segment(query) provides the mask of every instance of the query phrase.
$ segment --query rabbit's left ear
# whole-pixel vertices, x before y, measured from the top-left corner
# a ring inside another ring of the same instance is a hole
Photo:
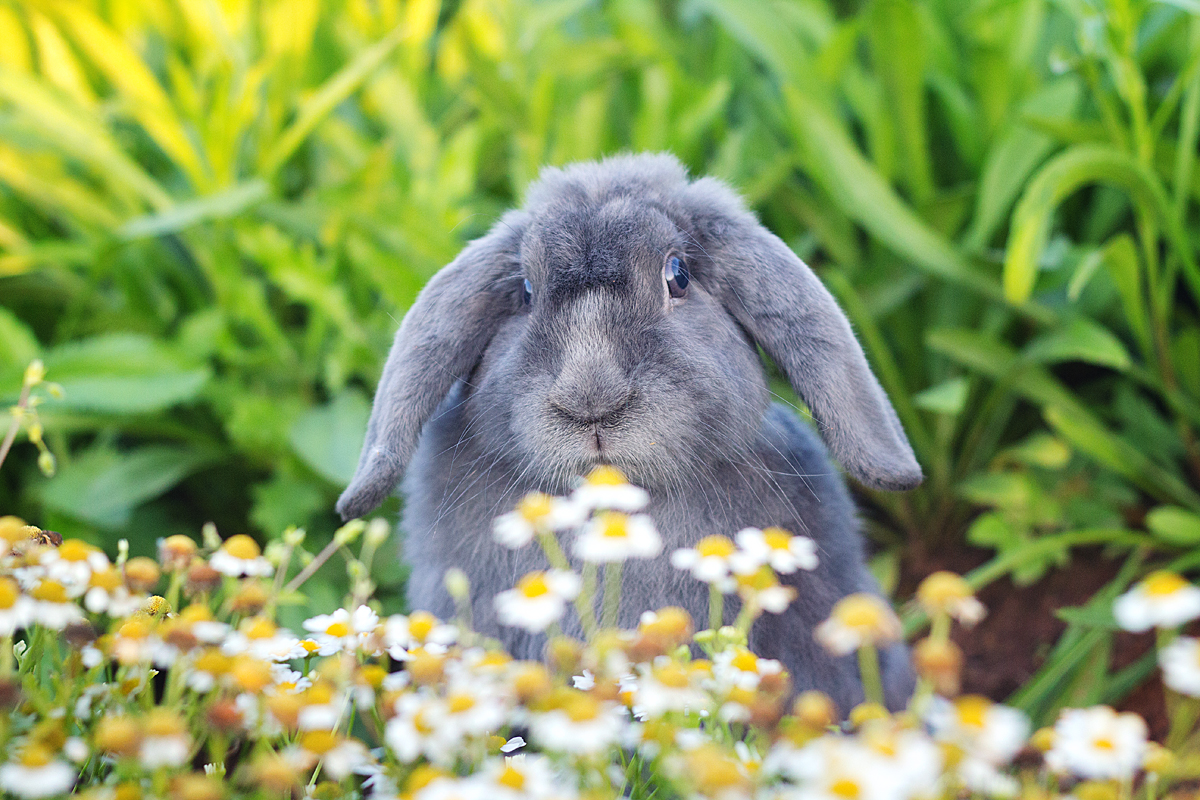
[[[869,487],[894,490],[912,489],[923,480],[922,472],[894,410],[870,368],[844,314],[816,275],[779,239],[739,206],[730,209],[732,195],[717,182],[699,181],[691,186],[701,194],[697,217],[707,258],[710,285],[725,307],[784,372],[790,383],[810,408],[821,435],[836,460],[855,478]],[[715,204],[725,206],[725,213],[713,213]]]
[[[478,363],[502,321],[513,313],[511,277],[519,276],[519,245],[525,219],[518,211],[505,216],[487,235],[474,241],[429,281],[405,316],[395,338],[378,385],[359,462],[350,484],[338,499],[336,510],[346,520],[363,515],[377,507],[395,488],[416,447],[422,427],[457,380],[466,378]]]

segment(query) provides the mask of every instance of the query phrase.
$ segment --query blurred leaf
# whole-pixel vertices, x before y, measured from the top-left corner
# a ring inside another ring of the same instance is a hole
[[[358,390],[349,389],[342,392],[330,404],[312,409],[295,421],[290,430],[289,440],[294,450],[314,471],[340,487],[348,485],[356,468],[370,413],[370,404]]]
[[[251,490],[253,506],[250,512],[250,519],[267,537],[276,537],[290,525],[304,526],[311,515],[321,509],[327,502],[325,495],[309,481],[289,474],[284,470],[279,470],[269,481],[257,484]]]
[[[968,395],[968,383],[965,378],[957,377],[926,389],[913,397],[913,404],[925,410],[943,414],[956,415],[962,411]]]
[[[1159,539],[1173,545],[1181,547],[1193,547],[1200,546],[1200,516],[1177,506],[1158,506],[1148,513],[1145,520],[1146,527]]]
[[[1031,172],[1051,152],[1055,143],[1049,136],[1032,129],[1018,119],[1013,122],[996,140],[988,152],[980,178],[975,210],[970,227],[963,238],[969,249],[980,250],[987,245],[1024,186]],[[1020,114],[1037,114],[1057,118],[1069,118],[1074,114],[1082,96],[1082,88],[1077,78],[1068,76],[1048,84],[1023,102]]]
[[[0,305],[0,373],[10,370],[14,373],[20,373],[40,353],[40,346],[32,330],[12,312]],[[47,378],[53,382],[57,378],[52,375]]]
[[[1102,256],[1115,285],[1120,295],[1126,319],[1143,352],[1150,353],[1152,347],[1150,325],[1144,291],[1140,258],[1133,238],[1129,234],[1123,233],[1112,238],[1102,249]]]
[[[1124,189],[1146,218],[1155,220],[1167,234],[1185,266],[1185,274],[1200,293],[1200,271],[1195,262],[1190,243],[1170,208],[1169,201],[1161,184],[1151,170],[1128,154],[1106,145],[1077,145],[1055,157],[1039,171],[1026,188],[1013,214],[1009,243],[1004,266],[1004,293],[1009,300],[1019,303],[1029,299],[1036,280],[1038,262],[1059,203],[1084,185],[1104,182]]]
[[[215,194],[180,203],[167,210],[129,220],[116,231],[118,237],[127,240],[173,234],[203,222],[236,216],[268,196],[269,188],[265,181],[256,179]]]
[[[122,453],[106,447],[96,447],[87,451],[62,467],[56,477],[44,483],[40,490],[41,499],[48,507],[103,528],[118,528],[128,523],[134,508],[162,494],[210,461],[210,455],[186,448],[161,445],[153,445]]]
[[[1120,370],[1128,369],[1133,362],[1122,343],[1108,330],[1091,320],[1083,317],[1073,317],[1060,327],[1034,339],[1024,350],[1024,357],[1042,363],[1055,363],[1063,361],[1081,361]]]
[[[1031,435],[1021,442],[1004,450],[1002,455],[1031,466],[1037,466],[1049,469],[1060,469],[1066,466],[1070,458],[1071,450],[1062,440],[1043,432],[1039,432]]]
[[[195,398],[211,376],[209,369],[186,364],[163,344],[148,337],[134,334],[107,334],[58,346],[44,354],[48,373],[63,388],[63,398],[46,400],[46,410],[73,410],[125,414],[157,411]]]
[[[934,184],[925,124],[926,117],[924,75],[926,57],[921,26],[912,0],[873,0],[867,7],[866,14],[872,58],[876,73],[884,89],[884,95],[896,122],[897,138],[907,185],[915,205],[923,207],[933,196]]]

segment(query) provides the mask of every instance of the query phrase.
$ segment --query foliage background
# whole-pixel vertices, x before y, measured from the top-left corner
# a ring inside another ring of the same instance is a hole
[[[926,468],[927,484],[909,495],[860,494],[884,586],[894,587],[902,564],[965,541],[996,552],[970,579],[1033,582],[1081,545],[1100,545],[1124,567],[1089,606],[1060,612],[1070,624],[1040,673],[1014,700],[1042,719],[1063,703],[1113,701],[1151,672],[1153,658],[1113,671],[1110,599],[1151,563],[1200,567],[1200,273],[1196,261],[1197,138],[1200,131],[1200,5],[1193,0],[610,0],[26,0],[0,6],[0,403],[14,403],[26,363],[40,356],[65,395],[40,407],[59,472],[41,477],[32,445],[21,444],[0,475],[0,510],[113,549],[126,537],[134,554],[149,554],[158,538],[214,521],[222,533],[276,539],[289,523],[305,526],[317,543],[333,535],[332,502],[352,472],[378,371],[398,321],[424,281],[519,198],[540,167],[627,150],[672,150],[695,173],[724,177],[815,270],[843,303]],[[404,571],[391,551],[375,563],[385,610],[397,610]],[[337,568],[309,587],[313,609],[332,609],[345,590]]]

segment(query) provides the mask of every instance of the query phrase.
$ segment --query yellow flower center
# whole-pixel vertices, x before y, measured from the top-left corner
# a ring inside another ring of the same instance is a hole
[[[764,541],[771,549],[780,550],[789,550],[791,541],[793,537],[789,532],[777,527],[770,527],[763,530]]]
[[[954,702],[960,722],[964,725],[976,728],[984,728],[986,716],[992,704],[987,698],[977,695],[967,695],[959,698]]]
[[[1154,597],[1163,597],[1172,595],[1190,586],[1180,575],[1167,571],[1157,571],[1147,577],[1142,584],[1147,595]]]
[[[69,600],[65,587],[57,581],[47,580],[42,582],[30,592],[30,596],[37,600],[52,603],[67,603]]]
[[[310,639],[306,639],[299,642],[308,655],[311,655],[319,650],[320,646],[315,640]]]
[[[509,764],[497,779],[497,783],[518,792],[523,791],[525,783],[525,776]]]
[[[91,587],[102,589],[108,593],[123,585],[123,579],[119,572],[114,568],[110,568],[100,572],[93,572],[89,582]]]
[[[475,703],[474,698],[467,694],[461,693],[452,694],[448,699],[448,707],[451,713],[461,713],[469,710],[474,707]]]
[[[518,503],[516,509],[519,515],[532,525],[536,523],[549,514],[552,506],[552,497],[539,492],[531,492],[523,497]]]
[[[350,631],[349,627],[346,623],[338,621],[340,622],[334,622],[327,626],[325,633],[331,636],[340,638],[348,635]]]
[[[68,561],[85,561],[94,549],[86,543],[77,539],[70,539],[62,543],[57,550],[58,555],[60,559]]]
[[[518,584],[518,590],[525,598],[532,599],[541,597],[550,593],[549,587],[546,581],[545,573],[541,572],[533,572],[523,577]]]
[[[859,797],[861,793],[861,787],[854,781],[847,778],[840,778],[832,783],[829,788],[830,794],[835,796],[852,800]]]
[[[435,730],[435,726],[427,719],[426,709],[422,708],[417,711],[413,718],[413,724],[416,731],[422,734],[430,734]]]
[[[231,659],[215,649],[208,649],[196,659],[195,666],[195,670],[215,676],[223,674],[229,669]]]
[[[628,538],[628,527],[627,529],[628,517],[624,514],[613,512],[605,512],[600,515],[600,529],[602,536],[610,538]]]
[[[736,552],[736,548],[731,539],[721,535],[712,535],[702,539],[696,544],[695,549],[702,557],[714,557],[726,558]]]
[[[1106,737],[1098,737],[1093,742],[1094,747],[1099,750],[1110,752],[1116,749],[1113,741]]]
[[[242,534],[238,534],[231,537],[222,544],[221,549],[233,557],[244,560],[250,560],[258,558],[262,553],[257,543],[249,536]]]
[[[171,711],[152,711],[144,718],[143,729],[148,736],[157,737],[165,737],[179,735],[185,731],[185,727],[181,719]]]
[[[146,638],[150,633],[152,629],[150,618],[146,617],[133,617],[121,625],[117,634],[123,638],[140,640]]]
[[[593,469],[586,479],[588,484],[602,486],[614,486],[627,484],[627,480],[621,471],[609,465],[600,465]]]
[[[19,587],[12,579],[4,578],[0,580],[0,609],[8,609],[13,607],[20,595]]]
[[[961,576],[948,571],[938,571],[925,578],[918,588],[917,595],[918,601],[930,611],[945,611],[956,605],[962,601],[973,596],[971,588]]]
[[[39,768],[44,767],[50,763],[52,757],[49,750],[39,745],[29,745],[23,749],[20,756],[20,760],[23,766],[31,768]]]
[[[301,745],[304,749],[322,756],[336,747],[338,743],[336,735],[328,731],[323,731],[315,730],[306,732],[301,738]]]
[[[268,639],[274,636],[277,630],[275,625],[268,618],[262,617],[256,617],[243,626],[243,633],[250,639]]]
[[[432,615],[427,612],[417,611],[409,616],[409,632],[412,637],[418,641],[424,641],[431,633],[437,623],[437,619]]]
[[[184,621],[190,623],[205,621],[212,621],[212,615],[206,607],[198,603],[194,603],[183,609],[180,613],[180,618]]]
[[[758,658],[754,653],[748,650],[742,649],[738,653],[730,662],[733,667],[739,670],[747,672],[756,672],[758,665]]]
[[[575,694],[563,709],[569,718],[574,722],[582,722],[596,719],[600,712],[600,705],[595,699],[583,694]]]
[[[885,627],[886,621],[885,611],[880,602],[872,596],[864,594],[855,594],[842,599],[834,607],[832,616],[840,623],[846,627],[859,631],[870,632],[878,631]]]
[[[665,686],[672,688],[680,689],[688,687],[689,683],[689,677],[687,672],[684,668],[673,662],[654,670],[654,675],[657,680]]]

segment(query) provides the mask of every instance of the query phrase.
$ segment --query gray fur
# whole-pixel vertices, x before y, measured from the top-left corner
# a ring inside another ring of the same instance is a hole
[[[848,592],[877,590],[867,569],[852,503],[820,440],[781,405],[771,404],[756,343],[778,364],[811,409],[823,439],[848,472],[869,486],[895,489],[916,486],[922,475],[892,408],[871,372],[846,320],[818,279],[782,242],[759,225],[730,190],[711,178],[692,182],[671,155],[637,155],[543,171],[521,211],[511,213],[431,280],[403,321],[380,382],[358,471],[337,505],[344,518],[364,514],[380,503],[404,472],[406,555],[413,568],[408,587],[410,605],[450,617],[454,607],[441,582],[446,569],[460,566],[471,578],[474,621],[479,631],[499,637],[517,656],[540,657],[543,640],[497,625],[491,599],[528,571],[547,566],[535,547],[512,552],[493,542],[490,522],[530,490],[566,494],[576,478],[604,460],[651,492],[650,512],[665,540],[664,556],[625,565],[621,623],[631,627],[642,610],[677,604],[705,620],[707,587],[669,566],[667,554],[710,534],[774,525],[811,536],[818,543],[819,568],[788,577],[800,597],[783,615],[764,615],[752,632],[752,647],[784,662],[798,688],[820,687],[846,711],[863,696],[853,658],[831,659],[813,641],[812,630]],[[884,674],[890,705],[903,704],[913,682],[902,645],[885,651]],[[663,259],[672,251],[684,257],[693,278],[684,299],[671,301],[662,274]],[[520,302],[525,277],[535,286],[530,309]]]

